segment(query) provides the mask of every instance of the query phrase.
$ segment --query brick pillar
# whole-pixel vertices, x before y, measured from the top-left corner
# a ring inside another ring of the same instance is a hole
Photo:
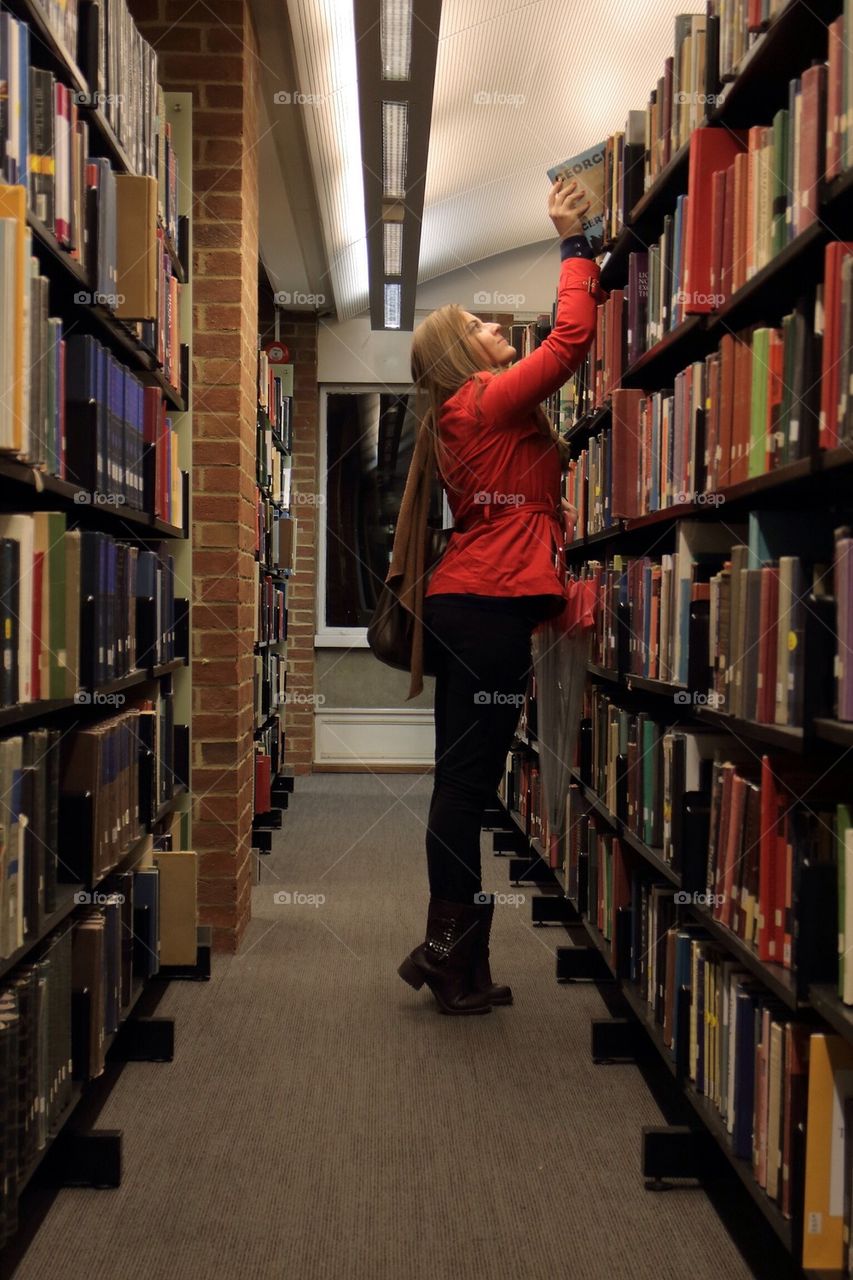
[[[287,687],[290,693],[313,694],[315,687],[314,643],[316,608],[318,522],[321,517],[318,501],[322,480],[318,468],[317,322],[315,317],[301,313],[280,313],[280,338],[290,348],[294,365],[293,445],[292,466],[293,510],[298,521],[294,577],[288,585]],[[314,729],[313,703],[302,701],[287,704],[285,717],[287,763],[299,774],[311,772],[313,763]]]
[[[214,7],[197,0],[130,0],[134,18],[158,52],[163,87],[193,94],[193,377],[192,394],[193,436],[193,843],[200,856],[200,919],[212,927],[215,947],[235,951],[250,917],[252,857],[251,853],[253,716],[252,707],[256,387],[258,215],[257,41],[246,0],[218,0]]]

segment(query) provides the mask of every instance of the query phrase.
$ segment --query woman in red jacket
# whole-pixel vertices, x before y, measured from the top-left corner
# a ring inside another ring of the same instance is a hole
[[[531,635],[536,625],[564,609],[563,556],[564,539],[560,491],[563,457],[556,433],[539,407],[581,364],[594,335],[600,271],[580,227],[588,206],[573,182],[566,187],[558,180],[550,189],[548,211],[562,243],[556,324],[540,347],[520,362],[496,323],[485,323],[457,306],[445,306],[430,315],[414,332],[412,347],[412,378],[430,406],[423,424],[433,441],[436,465],[454,517],[454,534],[428,585],[423,614],[425,652],[435,673],[435,775],[426,839],[430,897],[425,941],[404,960],[398,973],[417,990],[427,982],[443,1013],[481,1014],[513,1001],[510,987],[493,985],[489,968],[489,936],[494,906],[481,884],[480,834],[485,807],[493,800],[517,724],[531,665]]]

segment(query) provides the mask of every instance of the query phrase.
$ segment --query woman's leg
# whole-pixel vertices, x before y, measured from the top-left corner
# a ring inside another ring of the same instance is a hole
[[[529,674],[531,624],[519,615],[445,603],[431,606],[428,617],[433,642],[441,652],[436,681],[436,770],[426,841],[431,896],[445,901],[471,904],[481,889],[480,836],[484,810],[495,795],[504,761],[516,728]]]

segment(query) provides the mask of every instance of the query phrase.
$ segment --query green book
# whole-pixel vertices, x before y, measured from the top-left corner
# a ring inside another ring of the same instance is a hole
[[[787,164],[788,156],[788,127],[789,115],[787,109],[780,109],[773,118],[772,178],[772,223],[771,252],[774,257],[784,248],[786,241],[786,213],[788,182]]]
[[[766,467],[767,439],[767,413],[768,401],[770,328],[755,329],[752,346],[751,409],[750,418],[750,440],[748,466],[748,474],[750,478],[764,474]]]

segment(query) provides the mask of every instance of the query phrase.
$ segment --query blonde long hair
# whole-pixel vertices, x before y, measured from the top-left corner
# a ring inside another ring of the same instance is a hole
[[[483,370],[470,345],[463,309],[455,304],[447,304],[434,311],[422,321],[413,334],[411,349],[411,370],[414,387],[421,399],[420,412],[421,429],[427,432],[430,438],[433,461],[440,466],[439,458],[440,442],[438,430],[440,411],[445,402],[467,381]],[[540,413],[540,431],[558,446],[562,468],[566,469],[569,459],[569,449],[545,414]],[[503,370],[496,368],[491,371],[498,374]]]

